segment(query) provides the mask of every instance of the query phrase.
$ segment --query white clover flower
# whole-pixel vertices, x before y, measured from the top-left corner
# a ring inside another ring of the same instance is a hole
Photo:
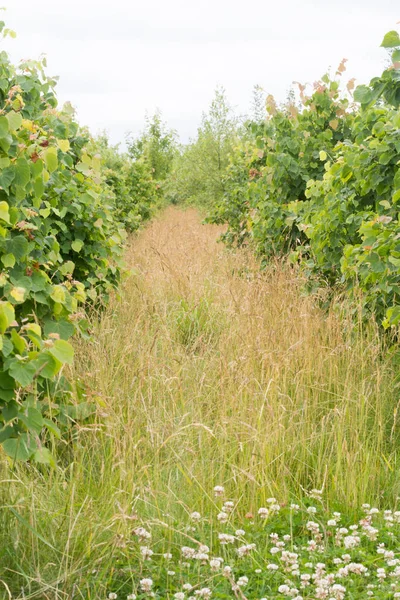
[[[206,587],[195,591],[195,595],[202,598],[208,599],[210,598],[212,593],[210,589]]]
[[[306,509],[309,514],[315,514],[317,512],[317,508],[313,506],[311,506]]]
[[[280,549],[280,548],[276,546],[271,548],[270,553],[274,555],[275,554],[279,553]]]
[[[217,517],[218,521],[222,523],[226,523],[229,519],[229,515],[225,512],[221,511],[223,512],[218,513]]]
[[[223,569],[223,575],[226,577],[230,577],[232,573],[232,568],[229,566],[225,566]]]
[[[184,546],[181,548],[181,552],[184,558],[188,559],[193,558],[196,553],[196,550],[190,547]]]
[[[174,556],[170,553],[164,553],[163,556],[164,559],[167,560],[171,560],[173,557]]]
[[[235,531],[235,535],[239,537],[241,537],[245,535],[245,531],[243,529],[239,529]]]
[[[176,572],[175,574],[175,571],[169,571],[171,570],[167,571],[167,575],[170,576],[175,576]]]
[[[335,520],[336,519],[338,522],[341,518],[341,513],[339,512],[333,512],[333,516]]]
[[[283,540],[286,542],[290,541],[291,540],[291,536],[287,534],[283,536]]]
[[[140,547],[140,551],[144,560],[151,560],[151,558],[154,553],[151,549],[145,546],[141,546],[143,547]]]
[[[215,497],[219,497],[223,495],[225,490],[223,486],[218,485],[214,487],[214,493]]]
[[[234,507],[234,502],[230,501],[226,501],[223,506],[222,510],[225,512],[230,513],[233,511]]]
[[[352,535],[354,536],[347,536],[343,539],[343,543],[346,549],[349,549],[354,548],[359,545],[360,541],[360,539],[358,536]]]
[[[140,580],[140,586],[143,592],[150,592],[153,585],[153,580],[150,578],[145,578]]]
[[[192,590],[193,586],[189,583],[185,583],[184,585],[183,583],[182,589],[186,590],[184,591],[188,591]]]
[[[247,555],[253,550],[257,547],[256,546],[255,544],[248,544],[240,547],[236,550],[239,556],[239,557],[243,557]]]
[[[337,525],[337,521],[333,519],[331,519],[327,521],[327,525],[330,527],[336,527]]]
[[[179,592],[174,594],[174,598],[177,600],[184,600],[185,598],[185,594],[183,592]]]
[[[264,507],[262,507],[258,509],[258,514],[262,520],[268,518],[269,514],[269,509]]]
[[[276,498],[270,497],[272,498],[268,498],[267,501],[268,504],[276,504],[277,502]]]
[[[237,581],[237,585],[240,587],[246,587],[248,584],[249,580],[247,576],[241,576]]]
[[[201,519],[201,514],[199,512],[195,511],[190,514],[190,516],[191,520],[195,522],[199,522]]]
[[[280,593],[285,595],[289,595],[290,591],[290,588],[287,584],[279,586],[278,591]]]
[[[280,568],[279,567],[277,564],[273,563],[270,563],[268,564],[267,565],[267,570],[272,571],[276,571]]]
[[[146,529],[142,527],[139,527],[135,529],[134,528],[133,532],[135,535],[139,537],[139,541],[151,540],[151,533],[146,530]]]
[[[298,512],[300,510],[300,506],[297,504],[292,503],[290,506],[290,509],[295,512]]]
[[[127,600],[136,600],[137,596],[133,593],[131,595],[130,593],[127,597]]]
[[[217,571],[221,568],[222,564],[222,562],[220,559],[216,558],[212,559],[211,559],[209,563],[212,571]]]
[[[261,574],[262,573],[262,569],[257,568],[256,570],[255,568],[255,573],[257,574]]]
[[[116,600],[118,596],[117,595],[117,594],[112,592],[108,594],[108,599],[111,600]]]
[[[223,533],[219,533],[218,536],[219,540],[221,545],[225,545],[234,543],[235,541],[235,537],[232,535]]]

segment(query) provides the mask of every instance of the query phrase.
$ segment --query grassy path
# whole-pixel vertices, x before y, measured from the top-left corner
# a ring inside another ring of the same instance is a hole
[[[98,404],[98,416],[94,422],[79,426],[73,434],[73,449],[61,447],[58,466],[49,476],[20,466],[12,475],[6,473],[2,504],[13,507],[14,513],[2,511],[1,540],[7,581],[17,588],[49,590],[46,595],[25,597],[62,598],[77,577],[83,580],[88,561],[101,576],[113,568],[121,541],[136,517],[173,522],[194,509],[205,514],[214,503],[211,492],[214,485],[224,485],[229,497],[240,503],[244,511],[256,512],[271,495],[284,502],[302,497],[304,489],[323,488],[326,502],[332,506],[358,506],[367,500],[391,499],[399,493],[394,406],[396,375],[390,363],[380,361],[381,346],[375,331],[354,333],[344,315],[321,313],[310,296],[302,294],[302,282],[292,269],[275,264],[261,274],[253,257],[245,251],[229,251],[217,241],[220,229],[202,224],[196,211],[170,208],[133,240],[127,256],[134,271],[95,328],[93,340],[78,345],[75,376],[86,384],[89,398]]]

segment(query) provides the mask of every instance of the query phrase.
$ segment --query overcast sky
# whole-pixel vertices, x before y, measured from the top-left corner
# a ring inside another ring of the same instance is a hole
[[[364,83],[382,70],[386,55],[379,46],[386,32],[397,27],[400,20],[400,0],[196,0],[36,0],[2,0],[7,8],[4,16],[7,26],[17,31],[18,39],[2,42],[14,60],[36,58],[42,53],[47,54],[49,75],[60,75],[58,94],[60,102],[70,100],[77,109],[79,121],[89,126],[93,133],[105,128],[114,142],[123,141],[128,130],[137,133],[142,129],[145,112],[152,113],[158,106],[170,125],[177,130],[184,141],[195,134],[203,111],[207,109],[217,85],[225,86],[231,104],[242,114],[249,111],[253,85],[259,84],[279,100],[284,100],[293,81],[311,82],[319,78],[331,64],[335,69],[343,57],[349,58],[346,77],[356,77],[359,83]]]

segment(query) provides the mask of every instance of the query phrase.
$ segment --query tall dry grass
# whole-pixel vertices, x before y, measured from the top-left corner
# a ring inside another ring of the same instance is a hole
[[[206,511],[212,501],[209,490],[221,483],[246,510],[254,510],[272,495],[283,501],[302,496],[304,489],[323,488],[330,506],[356,506],[367,500],[391,505],[399,493],[397,410],[398,379],[393,358],[389,357],[375,327],[355,327],[343,309],[322,313],[313,297],[302,293],[303,281],[291,267],[276,264],[261,273],[253,256],[244,250],[230,251],[217,241],[220,230],[212,225],[201,225],[196,211],[168,209],[132,242],[127,257],[134,271],[95,327],[92,341],[78,343],[74,377],[83,379],[99,409],[95,422],[75,430],[72,453],[65,459],[61,448],[59,467],[48,475],[39,473],[35,467],[17,467],[13,473],[3,464],[0,552],[4,581],[16,590],[24,586],[25,597],[45,598],[90,597],[85,595],[85,575],[92,567],[105,577],[118,549],[118,536],[136,512],[171,523],[187,510]]]

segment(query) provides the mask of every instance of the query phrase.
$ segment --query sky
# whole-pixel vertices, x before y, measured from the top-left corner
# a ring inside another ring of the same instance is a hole
[[[1,42],[14,61],[46,55],[49,75],[59,75],[58,94],[59,102],[70,101],[76,107],[79,122],[95,133],[106,129],[113,143],[124,142],[127,131],[137,135],[143,128],[145,114],[160,109],[169,126],[177,130],[183,142],[195,136],[202,114],[209,106],[216,86],[223,86],[231,104],[240,115],[250,111],[253,86],[258,85],[281,101],[285,99],[293,81],[313,83],[331,67],[335,70],[342,58],[348,58],[346,78],[356,77],[358,83],[365,83],[383,70],[386,52],[379,47],[385,33],[400,26],[400,0],[196,0],[50,0],[2,0],[6,9],[2,16],[7,26],[17,32],[16,40],[6,39]]]

